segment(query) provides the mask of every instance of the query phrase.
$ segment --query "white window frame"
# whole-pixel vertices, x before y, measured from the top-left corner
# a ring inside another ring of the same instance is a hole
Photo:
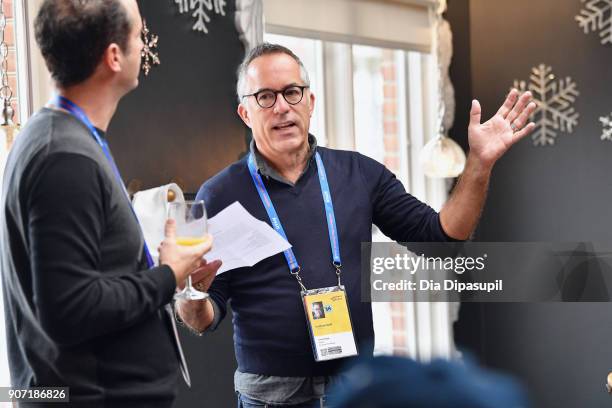
[[[18,82],[20,106],[20,118],[23,125],[32,114],[44,106],[54,93],[54,86],[41,53],[35,43],[34,34],[34,20],[43,0],[14,0],[15,12],[15,27],[18,67]]]

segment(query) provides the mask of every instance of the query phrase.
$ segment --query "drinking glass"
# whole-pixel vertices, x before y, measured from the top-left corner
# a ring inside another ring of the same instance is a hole
[[[201,199],[196,201],[174,202],[169,203],[167,217],[174,220],[176,224],[176,240],[177,244],[185,246],[191,246],[201,244],[206,240],[207,230],[207,218],[205,206]],[[205,299],[210,296],[207,293],[196,290],[192,285],[191,276],[187,278],[186,284],[183,290],[175,295],[175,299],[198,300]]]

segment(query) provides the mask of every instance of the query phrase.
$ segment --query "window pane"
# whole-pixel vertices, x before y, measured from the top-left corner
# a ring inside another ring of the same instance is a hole
[[[383,121],[384,94],[383,89],[384,82],[382,69],[383,63],[383,50],[379,48],[354,45],[353,50],[353,62],[354,76],[353,81],[354,93],[355,143],[356,150],[365,154],[382,163],[385,157],[383,139],[384,134]]]
[[[14,113],[13,119],[14,123],[19,123],[19,115],[17,79],[17,57],[14,32],[15,32],[15,24],[13,0],[4,0],[2,11],[6,19],[6,25],[4,29],[4,40],[8,49],[6,65],[6,72],[0,73],[0,87],[6,84],[9,88],[11,92],[7,91],[11,96],[10,100]],[[11,131],[10,135],[1,130],[0,135],[0,181],[3,171],[6,158],[14,140],[14,135]],[[0,108],[2,110],[4,101],[0,101]]]
[[[302,61],[308,73],[311,84],[311,92],[316,96],[315,107],[310,124],[310,132],[316,136],[319,145],[325,146],[327,138],[325,133],[324,110],[323,70],[322,61],[322,46],[321,41],[311,39],[271,34],[266,33],[263,39],[267,42],[283,45],[293,51]]]
[[[15,41],[15,24],[13,0],[3,0],[3,12],[7,20],[4,32],[4,39],[8,47],[7,76],[8,84],[12,91],[13,98],[12,103],[15,113],[14,122],[19,123],[19,113],[17,95],[18,95],[17,82],[17,59]]]
[[[13,0],[4,0],[2,11],[7,19],[4,34],[4,39],[8,47],[7,75],[6,80],[13,94],[12,104],[15,114],[13,119],[15,123],[19,123],[19,113],[17,95],[18,95],[17,82],[17,60],[15,42],[15,28],[14,7]],[[6,346],[6,341],[4,315],[3,307],[2,290],[0,290],[0,386],[6,387],[11,385],[8,364],[8,358]],[[0,182],[2,181],[5,163],[11,143],[6,137],[5,132],[0,132]],[[5,78],[0,78],[1,83]]]
[[[353,50],[355,130],[355,145],[357,150],[383,163],[402,180],[408,189],[408,169],[406,119],[406,100],[404,62],[404,52],[367,46],[354,45]]]

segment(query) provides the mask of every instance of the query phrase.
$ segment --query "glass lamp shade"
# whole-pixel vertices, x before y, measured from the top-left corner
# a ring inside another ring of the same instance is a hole
[[[0,181],[1,181],[9,151],[11,147],[15,137],[19,129],[19,125],[11,124],[10,126],[4,125],[0,125]]]
[[[463,172],[466,161],[466,157],[461,147],[453,140],[445,136],[441,136],[429,141],[423,148],[420,154],[420,163],[426,176],[433,178],[453,178],[458,176]]]
[[[2,112],[1,110],[0,132],[2,139],[0,143],[3,141],[5,145],[5,149],[9,151],[14,141],[14,137],[15,137],[19,130],[19,125],[14,123],[13,119],[14,117],[14,111],[11,105],[10,98],[4,100],[3,107]]]
[[[4,146],[3,146],[6,151],[10,150],[15,139],[19,131],[20,127],[19,125],[12,123],[9,125],[0,125],[0,140],[3,142]]]

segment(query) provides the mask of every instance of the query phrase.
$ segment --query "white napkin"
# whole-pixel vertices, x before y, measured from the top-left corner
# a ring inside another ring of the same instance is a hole
[[[158,248],[165,236],[164,229],[167,216],[168,202],[167,197],[169,189],[175,193],[175,198],[174,202],[185,202],[183,193],[178,185],[173,183],[166,185],[151,189],[138,192],[134,195],[132,202],[134,210],[140,223],[144,236],[146,242],[153,260],[157,263],[159,257]]]

